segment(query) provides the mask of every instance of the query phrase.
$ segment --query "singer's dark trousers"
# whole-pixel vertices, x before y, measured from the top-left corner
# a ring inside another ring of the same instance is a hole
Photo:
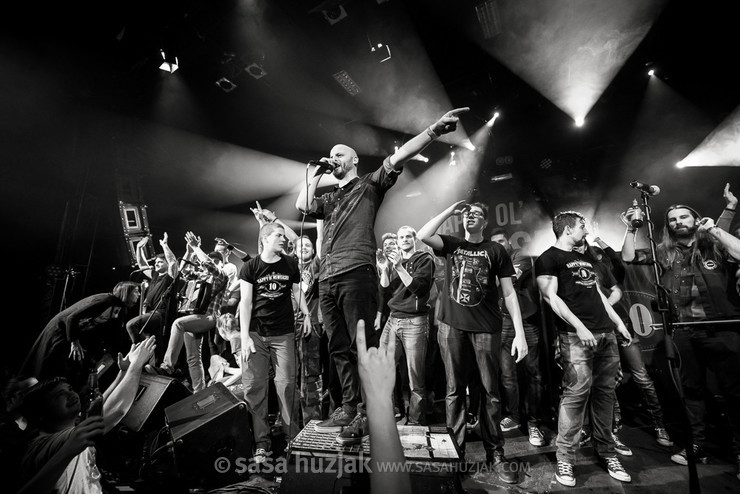
[[[164,310],[156,310],[156,311],[140,315],[133,318],[127,322],[126,327],[127,332],[132,343],[136,343],[141,341],[152,335],[161,335],[166,316]]]
[[[329,351],[336,367],[342,389],[342,404],[356,408],[361,401],[361,390],[357,366],[356,327],[359,320],[364,320],[366,337],[368,347],[377,346],[378,340],[373,324],[377,309],[378,280],[375,266],[366,265],[319,282],[320,307],[329,342]]]

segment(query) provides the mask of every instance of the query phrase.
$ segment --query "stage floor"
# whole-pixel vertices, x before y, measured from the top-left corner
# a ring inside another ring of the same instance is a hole
[[[666,448],[656,443],[650,427],[623,425],[618,435],[621,441],[631,448],[634,455],[630,457],[620,456],[620,461],[633,480],[629,483],[623,483],[611,478],[597,462],[593,448],[589,446],[579,449],[575,470],[576,487],[561,486],[555,479],[556,463],[554,441],[557,432],[546,428],[542,428],[548,442],[546,446],[537,448],[529,444],[527,436],[518,431],[505,432],[506,441],[505,452],[508,459],[518,461],[525,466],[518,485],[509,485],[502,482],[492,473],[477,473],[463,476],[462,485],[469,494],[501,492],[526,493],[571,492],[630,493],[643,492],[653,494],[689,493],[689,476],[688,467],[675,464],[669,458],[679,447]],[[710,448],[710,463],[696,465],[701,493],[740,492],[740,481],[735,476],[735,466],[730,457],[724,458],[712,456]],[[480,439],[473,433],[467,446],[468,461],[484,461],[485,455]]]
[[[689,493],[689,480],[688,467],[675,464],[670,461],[670,456],[679,447],[665,448],[656,443],[650,427],[635,423],[622,427],[618,437],[634,451],[631,457],[620,456],[623,465],[632,478],[632,483],[623,483],[611,478],[605,470],[596,463],[593,448],[589,446],[579,449],[575,474],[577,483],[575,487],[564,487],[555,480],[556,463],[554,443],[555,431],[546,427],[542,428],[547,440],[547,446],[537,448],[529,444],[527,436],[518,430],[506,432],[505,454],[509,460],[517,461],[521,467],[520,482],[513,486],[499,480],[495,474],[483,468],[476,472],[476,465],[483,465],[486,455],[476,428],[469,433],[467,448],[468,472],[460,474],[462,486],[468,494],[509,493],[592,492],[620,494],[642,492],[653,494]],[[696,465],[702,494],[728,493],[740,491],[740,481],[735,476],[735,468],[732,458],[727,455],[711,455],[716,451],[708,444],[707,449],[710,455],[709,463]],[[244,483],[277,492],[279,485],[279,478],[254,474]],[[668,424],[673,437],[681,435]]]

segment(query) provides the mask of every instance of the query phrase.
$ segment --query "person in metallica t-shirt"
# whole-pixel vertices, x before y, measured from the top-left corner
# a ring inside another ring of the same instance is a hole
[[[572,249],[584,243],[587,233],[584,217],[580,213],[570,211],[557,214],[553,220],[553,229],[557,239],[555,245],[541,254],[535,263],[538,286],[543,297],[555,313],[564,372],[558,419],[558,435],[556,441],[557,470],[556,478],[562,485],[575,486],[573,469],[586,407],[591,395],[591,417],[596,451],[611,477],[624,482],[632,481],[630,475],[625,471],[616,455],[615,444],[611,429],[619,355],[614,327],[618,330],[627,346],[631,343],[631,337],[623,322],[600,291],[595,267],[588,257]]]
[[[528,352],[517,296],[511,279],[515,272],[510,258],[503,246],[483,238],[483,231],[487,225],[488,208],[480,202],[466,205],[464,200],[453,204],[432,219],[419,230],[417,237],[434,249],[435,255],[447,258],[444,288],[440,295],[441,305],[439,320],[438,342],[447,377],[446,416],[447,426],[452,429],[461,451],[465,453],[466,417],[466,389],[469,382],[470,351],[474,354],[484,395],[480,410],[481,433],[488,463],[492,466],[501,480],[508,483],[518,482],[517,470],[510,467],[503,453],[504,439],[500,425],[501,417],[499,384],[501,335],[503,317],[499,307],[499,294],[496,280],[498,276],[504,301],[513,322],[515,334],[512,346],[512,356],[517,355],[517,361],[521,360]],[[434,233],[448,218],[456,214],[462,214],[465,239]]]
[[[297,260],[293,257],[282,254],[286,241],[284,227],[275,223],[267,223],[260,228],[259,241],[262,247],[260,255],[244,264],[239,273],[241,297],[239,308],[241,336],[242,379],[245,400],[252,418],[255,443],[254,463],[264,463],[271,452],[270,426],[268,422],[268,392],[270,361],[274,367],[275,373],[274,383],[280,407],[284,431],[290,441],[299,433],[298,416],[299,392],[296,386],[295,328],[291,292],[305,317],[301,330],[303,337],[311,333],[311,315],[300,287],[301,278]]]

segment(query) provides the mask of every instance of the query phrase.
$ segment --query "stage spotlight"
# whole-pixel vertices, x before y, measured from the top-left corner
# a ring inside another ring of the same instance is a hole
[[[581,127],[584,125],[585,121],[583,117],[579,117],[575,119],[575,126],[577,127]]]
[[[490,180],[491,183],[494,183],[511,179],[513,178],[513,174],[511,173],[505,173],[507,174],[496,175],[491,177]]]
[[[466,138],[461,144],[463,147],[471,151],[475,151],[476,150],[476,146],[468,139]]]
[[[682,161],[680,161],[676,163],[676,167],[679,168],[684,168],[685,166],[684,162]]]
[[[457,163],[455,151],[451,151],[450,156],[450,160],[448,164],[450,167],[454,167],[457,166],[458,163]]]
[[[652,77],[653,76],[655,75],[655,71],[654,69],[650,69],[648,72],[648,76]]]
[[[227,78],[223,77],[221,78],[215,82],[215,85],[225,92],[228,93],[234,90],[237,86],[236,84],[235,84]]]
[[[322,10],[322,14],[327,22],[331,25],[333,25],[347,17],[347,13],[345,9],[342,5],[338,5],[325,10]]]
[[[486,123],[486,125],[490,128],[492,128],[496,120],[500,115],[501,114],[497,111],[495,112],[494,112],[492,116]]]
[[[245,68],[245,71],[251,76],[256,79],[259,79],[267,75],[266,71],[264,70],[262,66],[256,63],[253,63]]]
[[[165,54],[165,51],[161,48],[160,53],[163,61],[159,68],[162,70],[170,73],[174,73],[179,67],[179,62],[177,57],[170,54]]]

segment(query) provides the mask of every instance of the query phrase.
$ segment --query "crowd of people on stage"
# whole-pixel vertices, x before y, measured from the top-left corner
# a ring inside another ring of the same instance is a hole
[[[117,426],[131,406],[142,373],[181,379],[196,393],[219,381],[245,401],[251,417],[255,464],[280,453],[272,446],[278,426],[288,442],[305,426],[336,437],[338,445],[355,445],[369,436],[373,461],[404,461],[395,424],[422,425],[431,424],[436,402],[443,403],[445,421],[464,461],[471,428],[479,432],[488,463],[503,482],[517,483],[518,471],[504,455],[504,432],[520,429],[535,448],[554,444],[557,458],[556,480],[567,487],[576,485],[576,449],[592,441],[596,457],[611,477],[626,483],[632,479],[618,458],[634,454],[617,436],[622,417],[616,389],[625,372],[633,378],[658,443],[674,463],[707,462],[707,377],[711,373],[727,407],[719,426],[733,437],[731,449],[740,473],[740,231],[731,231],[737,199],[727,184],[723,193],[726,207],[716,221],[687,205],[675,204],[665,212],[663,230],[653,247],[637,243],[639,210],[630,209],[622,215],[627,230],[620,250],[606,244],[579,211],[559,212],[552,220],[555,242],[537,257],[513,246],[505,229],[490,230],[488,205],[460,200],[440,210],[425,225],[407,225],[399,212],[397,231],[383,233],[380,249],[376,245],[375,218],[385,196],[409,160],[440,136],[454,131],[464,107],[450,111],[387,157],[375,171],[359,176],[357,153],[341,143],[313,166],[295,207],[317,223],[315,242],[258,205],[252,211],[260,225],[257,254],[253,256],[219,237],[212,246],[194,232],[185,232],[186,251],[181,258],[171,251],[166,232],[159,243],[162,252],[147,260],[148,236],[136,245],[137,278],[119,282],[110,292],[88,296],[56,314],[40,333],[18,372],[6,380],[1,445],[4,459],[22,473],[13,487],[23,492],[100,492],[100,473],[96,468],[94,440]],[[675,448],[664,417],[665,402],[646,367],[625,294],[628,267],[656,265],[658,310],[663,310],[675,350],[691,443]],[[81,418],[81,394],[91,369],[107,352],[117,356],[118,376],[104,394],[103,416]],[[408,492],[408,478],[400,472],[371,476],[372,492]],[[445,221],[459,217],[464,233],[462,237],[437,233]],[[558,375],[557,401],[548,410],[546,375]],[[323,176],[332,174],[338,183],[328,193],[315,194]],[[278,418],[269,416],[271,389],[277,398]],[[544,427],[552,422],[557,436],[548,438]]]

